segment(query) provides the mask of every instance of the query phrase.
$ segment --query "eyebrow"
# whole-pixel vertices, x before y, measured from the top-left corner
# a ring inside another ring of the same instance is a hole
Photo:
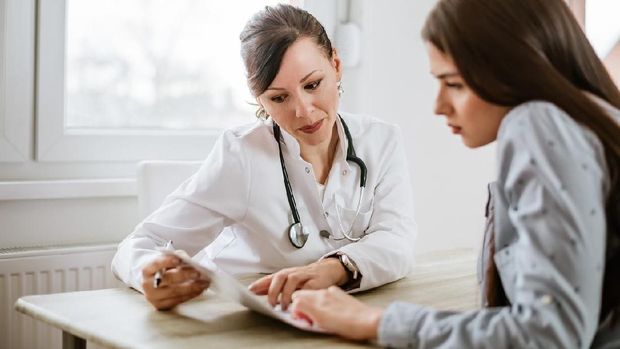
[[[306,80],[314,73],[318,71],[323,71],[316,69],[318,70],[314,70],[309,73],[300,80],[299,83],[303,83]],[[269,87],[265,90],[284,90],[284,88],[274,87]]]
[[[442,73],[434,76],[438,79],[443,79],[458,76],[460,76],[460,73],[456,72],[445,72],[447,73]]]

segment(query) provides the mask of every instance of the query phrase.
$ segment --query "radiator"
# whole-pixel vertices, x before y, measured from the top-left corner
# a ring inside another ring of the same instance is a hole
[[[122,286],[111,274],[110,263],[116,249],[116,245],[108,244],[107,245],[60,247],[51,247],[32,249],[0,249],[0,348],[12,349],[49,348],[62,348],[62,332],[59,330],[14,310],[14,305],[18,298],[27,295],[43,294],[100,289]],[[88,343],[89,349],[98,347]]]

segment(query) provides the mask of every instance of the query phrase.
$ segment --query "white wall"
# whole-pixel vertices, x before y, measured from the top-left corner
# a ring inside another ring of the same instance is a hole
[[[432,114],[435,83],[429,74],[424,47],[419,37],[420,26],[435,0],[392,0],[388,1],[352,0],[350,18],[361,26],[363,34],[362,60],[359,66],[345,69],[343,110],[372,114],[401,126],[404,133],[415,193],[416,215],[419,226],[418,251],[462,247],[478,247],[483,224],[483,210],[486,197],[486,184],[493,176],[493,148],[471,151],[465,148],[457,137],[450,134],[442,119]],[[129,233],[137,222],[137,202],[134,192],[116,193],[112,189],[109,196],[90,197],[88,193],[81,197],[70,198],[48,197],[42,192],[42,198],[2,199],[2,182],[61,179],[130,177],[134,174],[135,165],[126,163],[103,164],[99,163],[36,163],[32,159],[19,163],[0,163],[0,248],[63,243],[88,243],[117,241]]]
[[[468,149],[461,143],[460,138],[453,135],[445,125],[445,120],[433,114],[434,94],[436,90],[436,83],[430,74],[424,45],[420,37],[420,31],[426,16],[435,2],[434,0],[393,0],[387,1],[353,0],[352,19],[362,27],[364,39],[362,61],[359,67],[345,70],[343,108],[353,111],[372,114],[401,126],[404,134],[411,172],[419,231],[417,252],[458,247],[479,247],[484,223],[484,209],[487,193],[486,184],[494,179],[494,146],[474,150]]]

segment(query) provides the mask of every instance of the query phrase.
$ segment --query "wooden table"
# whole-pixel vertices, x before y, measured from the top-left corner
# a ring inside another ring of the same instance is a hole
[[[315,348],[319,347],[346,348],[369,346],[373,343],[355,343],[334,336],[305,332],[270,318],[248,310],[240,305],[217,298],[213,293],[209,292],[168,312],[156,311],[141,294],[130,289],[106,289],[99,290],[21,297],[16,304],[16,310],[61,329],[63,333],[63,348],[86,348],[86,341],[109,347],[153,348],[191,348],[212,347],[235,348],[242,347],[265,348]],[[395,300],[402,300],[431,306],[441,309],[468,310],[478,306],[478,292],[475,274],[475,253],[471,250],[454,250],[426,254],[418,256],[415,270],[405,279],[356,295],[361,300],[370,304],[384,306]],[[243,282],[249,283],[253,278],[242,278]]]

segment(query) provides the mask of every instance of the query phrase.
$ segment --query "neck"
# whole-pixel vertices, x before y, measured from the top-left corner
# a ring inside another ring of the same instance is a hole
[[[331,131],[331,136],[326,139],[328,140],[316,145],[300,145],[300,154],[302,158],[313,166],[316,181],[322,184],[324,184],[329,174],[335,155],[338,139],[337,126],[335,122]]]

